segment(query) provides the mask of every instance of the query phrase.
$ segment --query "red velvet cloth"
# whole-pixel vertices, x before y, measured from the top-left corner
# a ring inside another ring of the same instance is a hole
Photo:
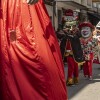
[[[3,10],[3,19],[0,20],[0,100],[67,100],[67,96],[64,73],[63,64],[61,57],[59,46],[53,29],[48,15],[44,5],[42,1],[40,0],[39,1],[36,5],[28,5],[25,0],[2,0],[1,6]]]

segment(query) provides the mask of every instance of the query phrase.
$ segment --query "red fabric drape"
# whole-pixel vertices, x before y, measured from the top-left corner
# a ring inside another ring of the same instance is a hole
[[[0,1],[0,20],[2,17],[2,11],[1,4],[1,0]]]
[[[40,1],[35,5],[28,5],[25,0],[2,0],[1,6],[3,10],[2,12],[3,16],[3,17],[0,21],[0,100],[65,100],[67,99],[65,82],[65,78],[64,74],[63,65],[60,52],[58,43],[48,15],[42,0],[38,0]]]

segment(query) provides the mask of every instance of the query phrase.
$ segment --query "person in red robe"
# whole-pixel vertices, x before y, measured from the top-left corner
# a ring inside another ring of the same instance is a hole
[[[78,28],[77,30],[76,25],[73,25],[72,30],[68,31],[68,29],[66,29],[63,31],[67,34],[72,35],[72,37],[69,37],[66,42],[65,53],[66,59],[67,57],[68,71],[67,80],[66,84],[69,86],[71,86],[75,84],[78,84],[79,82],[79,77],[78,66],[78,62],[75,60],[74,55],[73,53],[75,49],[72,49],[72,38],[74,41],[74,37],[77,37],[78,39]],[[76,45],[75,43],[74,45]],[[76,46],[75,48],[77,48]]]
[[[67,100],[67,94],[65,80],[64,69],[60,51],[57,39],[53,30],[49,16],[47,13],[45,6],[42,0],[37,1],[33,2],[35,0],[1,0],[1,9],[3,10],[0,10],[2,15],[0,21],[0,100]]]
[[[73,56],[73,53],[70,40],[67,40],[66,47],[67,56],[66,54],[67,58],[68,70],[67,83],[67,85],[70,86],[74,84],[78,84],[79,80],[79,75],[78,68],[78,64],[75,60]]]

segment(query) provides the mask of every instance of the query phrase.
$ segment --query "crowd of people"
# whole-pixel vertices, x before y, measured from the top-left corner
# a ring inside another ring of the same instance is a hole
[[[68,72],[66,84],[69,86],[73,85],[74,84],[78,84],[79,82],[79,66],[82,71],[83,69],[83,74],[85,79],[93,80],[91,79],[93,79],[92,72],[92,66],[94,62],[96,63],[100,63],[100,54],[99,56],[100,50],[100,43],[99,38],[96,37],[99,36],[100,36],[100,29],[98,29],[99,25],[95,27],[96,26],[93,26],[90,22],[86,21],[78,25],[67,26],[63,29],[56,33],[58,38],[60,42],[59,42],[62,55],[63,61],[64,63],[67,62],[68,70]]]

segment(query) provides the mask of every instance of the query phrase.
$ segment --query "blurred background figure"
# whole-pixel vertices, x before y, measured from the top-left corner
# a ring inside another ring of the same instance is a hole
[[[99,64],[100,64],[100,21],[96,26],[94,31],[93,32],[93,38],[96,38],[98,40],[98,44],[96,48],[95,47],[94,57],[94,61],[92,62]]]
[[[98,40],[98,55],[97,53],[98,57],[98,61],[99,61],[98,63],[100,64],[100,23],[99,21],[98,24],[96,26],[96,37]]]

